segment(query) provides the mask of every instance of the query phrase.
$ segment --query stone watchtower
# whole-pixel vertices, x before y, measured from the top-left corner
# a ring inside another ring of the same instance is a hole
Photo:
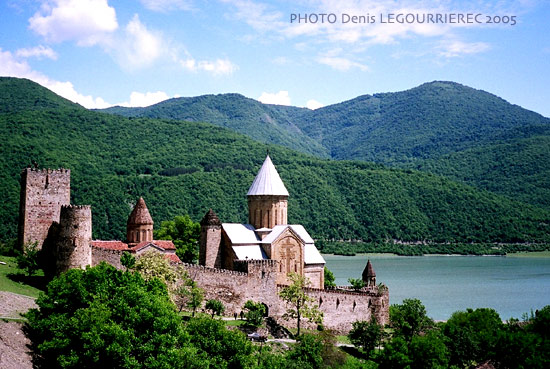
[[[59,222],[61,206],[70,204],[70,169],[60,169],[56,170],[48,169],[43,169],[25,168],[21,173],[21,183],[18,237],[18,244],[21,249],[25,243],[36,242],[41,249],[44,241],[53,222]]]
[[[268,155],[253,182],[247,194],[249,211],[249,223],[257,229],[267,228],[271,229],[278,225],[287,225],[287,206],[289,194],[272,162]]]
[[[201,232],[199,248],[199,264],[207,267],[220,268],[222,267],[221,243],[222,231],[221,233],[222,224],[215,212],[211,208],[200,222],[201,228]]]
[[[63,205],[60,211],[60,219],[56,243],[56,275],[73,268],[84,268],[88,265],[91,265],[91,250],[92,228],[92,222],[91,207],[88,205],[81,206],[69,205]]]
[[[130,246],[134,246],[143,241],[153,241],[153,221],[144,200],[140,197],[129,217],[127,223],[127,241]]]
[[[369,259],[364,270],[362,274],[362,279],[365,284],[366,287],[372,287],[376,286],[376,275],[373,268],[371,263]]]

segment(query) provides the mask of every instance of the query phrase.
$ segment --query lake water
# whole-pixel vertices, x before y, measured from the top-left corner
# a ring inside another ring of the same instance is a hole
[[[520,319],[524,313],[529,313],[550,304],[550,257],[494,257],[472,256],[438,256],[404,257],[389,255],[361,255],[351,256],[323,255],[326,261],[326,265],[335,275],[337,285],[346,285],[348,278],[360,278],[369,257],[373,265],[378,283],[384,283],[389,287],[390,303],[397,304],[408,298],[419,298],[426,308],[429,316],[436,320],[447,320],[454,311],[470,308],[488,307],[495,309],[504,321],[512,317]]]

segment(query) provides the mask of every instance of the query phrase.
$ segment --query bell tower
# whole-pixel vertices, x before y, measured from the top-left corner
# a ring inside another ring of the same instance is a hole
[[[140,198],[129,216],[127,223],[127,240],[129,245],[132,246],[144,241],[153,241],[153,221],[144,200],[141,196]]]
[[[268,154],[265,160],[254,180],[247,194],[249,211],[249,223],[257,229],[266,228],[271,229],[277,225],[287,225],[287,206],[289,194]]]

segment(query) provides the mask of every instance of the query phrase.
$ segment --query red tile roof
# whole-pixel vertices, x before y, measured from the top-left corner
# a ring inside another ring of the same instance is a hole
[[[172,241],[168,240],[154,240],[152,241],[143,241],[136,245],[130,248],[132,250],[136,251],[150,244],[152,244],[165,250],[176,250],[176,248]]]
[[[169,259],[170,262],[179,263],[181,263],[181,261],[177,255],[175,254],[164,254],[165,258]]]
[[[122,241],[118,241],[114,240],[110,241],[94,240],[95,241],[91,241],[91,245],[95,247],[100,248],[114,250],[128,250],[128,245]]]

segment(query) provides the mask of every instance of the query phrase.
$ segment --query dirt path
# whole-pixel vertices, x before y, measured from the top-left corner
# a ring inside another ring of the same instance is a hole
[[[22,323],[11,321],[4,321],[0,319],[0,368],[5,369],[31,369],[32,365],[31,358],[28,352],[27,346],[29,341],[22,332]],[[37,307],[33,298],[8,292],[0,291],[0,318],[21,318],[20,313],[25,313],[28,309]]]

